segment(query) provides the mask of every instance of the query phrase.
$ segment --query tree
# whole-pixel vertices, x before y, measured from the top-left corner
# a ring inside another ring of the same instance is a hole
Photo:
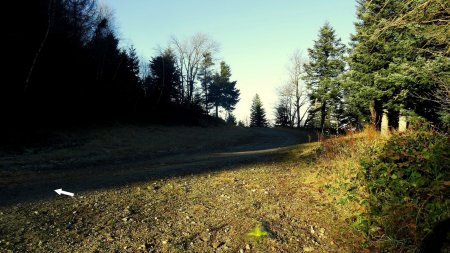
[[[48,1],[48,5],[47,16],[48,16],[47,27],[43,38],[37,51],[36,52],[26,78],[24,90],[26,91],[28,87],[31,75],[32,75],[35,66],[41,52],[48,38],[49,33],[52,26],[53,21],[54,17],[54,0],[50,0]]]
[[[291,122],[290,112],[290,108],[288,108],[286,104],[280,103],[282,104],[278,104],[275,109],[275,124],[276,126],[287,127],[291,127],[293,124],[292,120]]]
[[[239,100],[240,92],[236,87],[237,81],[230,81],[231,75],[231,70],[229,64],[228,66],[223,60],[220,64],[220,72],[216,73],[213,78],[213,81],[210,86],[209,93],[209,100],[211,104],[215,107],[215,114],[218,118],[218,112],[220,106],[229,113],[234,110],[235,106]]]
[[[113,69],[112,76],[107,87],[109,96],[106,100],[104,100],[108,107],[107,110],[108,117],[116,119],[129,119],[135,116],[138,110],[137,106],[139,101],[143,96],[143,91],[141,87],[141,81],[139,77],[139,61],[134,47],[131,47],[127,50],[121,49],[112,67]]]
[[[39,0],[37,6],[32,5],[22,6],[25,14],[23,18],[24,23],[30,24],[29,28],[24,29],[16,27],[15,32],[18,36],[14,38],[15,46],[23,55],[16,55],[12,65],[20,72],[25,65],[27,70],[26,78],[20,74],[16,78],[26,80],[23,91],[19,96],[27,109],[23,117],[51,123],[57,117],[59,122],[70,121],[77,121],[98,118],[116,119],[126,117],[136,110],[138,97],[142,95],[138,75],[137,60],[134,49],[127,52],[119,47],[119,39],[114,30],[112,11],[103,5],[98,5],[96,0],[63,1]],[[20,86],[23,84],[12,79],[14,85]],[[34,13],[31,17],[27,13]],[[31,34],[28,29],[34,30]],[[32,39],[27,36],[36,37]]]
[[[303,114],[301,113],[302,109],[301,108],[306,105],[308,97],[305,89],[301,83],[304,74],[303,63],[306,61],[302,58],[300,50],[295,50],[291,57],[288,68],[289,80],[278,89],[278,103],[275,109],[278,125],[293,127],[295,126],[300,127],[303,120],[308,111],[309,110],[304,110]]]
[[[213,74],[211,68],[214,65],[211,53],[207,52],[203,54],[203,59],[201,63],[199,76],[198,78],[200,82],[203,96],[202,98],[204,105],[204,109],[207,115],[208,113],[209,115],[209,110],[211,109],[209,92],[211,83],[212,83],[213,79]]]
[[[227,115],[226,122],[226,123],[230,125],[235,126],[237,125],[237,120],[235,116],[233,115],[235,114],[230,113]]]
[[[150,76],[145,79],[144,84],[147,88],[148,96],[153,104],[157,105],[166,106],[172,103],[175,104],[180,102],[179,79],[179,72],[176,66],[176,59],[174,54],[171,49],[167,49],[160,55],[151,59],[149,67],[150,69]]]
[[[217,43],[204,34],[198,33],[193,36],[187,40],[181,41],[174,37],[172,39],[172,43],[174,46],[177,53],[178,61],[178,67],[180,70],[181,83],[186,91],[186,94],[182,94],[189,103],[193,102],[194,94],[195,82],[199,73],[202,61],[204,60],[204,54],[213,54],[219,50],[219,47]]]
[[[436,101],[435,97],[440,96],[434,91],[445,91],[445,87],[449,82],[449,68],[450,64],[448,58],[449,52],[448,35],[449,11],[447,1],[440,0],[434,1],[429,0],[419,1],[376,1],[360,0],[358,4],[357,16],[359,20],[356,24],[356,33],[353,37],[352,50],[349,58],[350,72],[350,79],[347,85],[354,91],[349,94],[348,102],[360,110],[362,115],[370,115],[371,122],[379,127],[382,112],[388,118],[397,120],[397,116],[409,111],[416,113],[436,122],[439,116],[445,114],[441,103]]]
[[[336,79],[344,72],[345,66],[344,55],[345,47],[336,36],[335,32],[328,22],[319,30],[319,38],[314,43],[313,48],[308,49],[309,63],[303,64],[306,74],[304,78],[309,92],[309,96],[310,102],[316,107],[309,111],[313,118],[316,112],[320,112],[319,127],[323,133],[326,124],[329,128],[331,121],[330,117],[334,108],[341,100],[341,89],[340,84]]]
[[[251,108],[250,123],[250,127],[267,127],[268,123],[266,118],[265,111],[263,107],[262,103],[258,94],[256,94],[252,102]]]
[[[350,75],[350,80],[347,84],[353,92],[349,93],[348,103],[362,112],[363,115],[370,114],[370,122],[379,129],[381,121],[381,115],[386,108],[388,103],[394,95],[400,91],[399,85],[387,82],[388,72],[389,65],[397,59],[404,57],[399,55],[400,47],[404,47],[398,39],[403,35],[397,31],[393,31],[385,36],[379,36],[378,30],[382,21],[389,19],[399,14],[402,10],[400,1],[391,1],[377,0],[373,1],[359,0],[357,8],[357,16],[359,20],[355,24],[356,33],[352,37],[352,49],[349,57]]]
[[[290,65],[288,69],[289,73],[289,83],[294,91],[294,104],[295,110],[293,116],[291,117],[295,118],[296,115],[297,127],[299,128],[304,115],[302,117],[300,112],[302,107],[305,105],[307,97],[305,95],[305,91],[301,85],[302,75],[303,77],[304,72],[303,68],[303,64],[306,60],[303,60],[301,52],[297,49],[292,55],[290,61]],[[294,125],[294,119],[290,120]]]
[[[389,74],[386,79],[389,84],[398,88],[386,104],[389,109],[398,111],[407,110],[418,114],[433,122],[440,123],[450,126],[450,104],[449,100],[450,82],[450,45],[448,41],[448,29],[450,21],[450,11],[448,1],[436,0],[413,1],[408,0],[395,9],[400,11],[386,19],[380,21],[371,40],[378,37],[385,38],[393,33],[397,35],[391,42],[396,53],[388,52],[398,57],[389,66],[387,70]]]
[[[80,42],[83,44],[87,44],[90,40],[94,32],[96,25],[102,21],[111,17],[111,13],[105,12],[101,12],[101,9],[99,9],[96,0],[66,0],[64,2],[66,10],[67,18],[68,33],[71,40]]]
[[[16,38],[17,46],[23,45],[20,50],[24,52],[24,58],[15,55],[20,62],[16,66],[17,70],[30,63],[27,58],[31,55],[26,51],[35,49],[39,54],[33,53],[34,59],[26,79],[25,89],[22,98],[26,100],[25,104],[33,105],[24,112],[29,115],[29,117],[51,122],[52,118],[57,116],[60,122],[67,120],[79,120],[91,117],[101,111],[104,116],[103,108],[114,111],[103,103],[109,96],[109,92],[98,93],[99,90],[110,91],[109,87],[97,88],[104,84],[95,79],[96,68],[94,64],[98,62],[90,46],[99,27],[100,20],[108,20],[110,17],[100,15],[96,0],[83,0],[79,1],[51,1],[51,8],[40,9],[35,6],[20,6],[25,14],[29,11],[37,13],[35,15],[27,16],[22,19],[25,24],[34,24],[29,27],[36,31],[32,33],[17,26],[16,31],[20,35]],[[114,49],[108,48],[112,54],[104,58],[106,60],[119,59],[119,50],[113,40],[117,38],[113,35],[108,39]],[[28,44],[28,36],[34,36],[46,44],[39,42],[42,48],[35,47],[34,43]],[[40,26],[42,17],[46,17],[45,26]],[[38,2],[47,6],[48,1],[43,0]],[[44,32],[42,27],[47,27]],[[109,24],[105,21],[105,27]]]
[[[279,111],[279,112],[283,114],[282,118],[286,117],[287,118],[282,120],[283,124],[289,124],[286,126],[293,127],[294,127],[296,115],[295,104],[296,87],[289,82],[279,87],[278,92],[278,103],[276,107],[275,108],[275,112]]]

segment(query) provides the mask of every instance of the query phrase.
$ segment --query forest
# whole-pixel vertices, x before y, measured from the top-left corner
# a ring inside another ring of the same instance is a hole
[[[286,81],[277,87],[277,102],[273,108],[264,108],[262,94],[254,94],[247,123],[233,114],[241,97],[240,83],[232,75],[232,66],[218,56],[219,43],[210,36],[199,32],[183,39],[174,36],[148,60],[143,60],[134,46],[123,47],[111,8],[98,0],[37,0],[28,2],[8,1],[6,9],[15,12],[7,25],[4,50],[3,81],[0,87],[0,112],[2,119],[0,130],[0,195],[6,196],[0,203],[0,249],[23,252],[66,250],[144,252],[301,252],[319,251],[368,252],[438,252],[442,248],[449,249],[450,189],[450,2],[442,0],[357,0],[355,30],[348,45],[344,44],[331,23],[324,21],[312,46],[304,51],[296,50],[290,55]],[[63,212],[67,217],[58,216],[65,199],[52,199],[47,191],[58,180],[78,190],[84,199],[74,198]],[[64,238],[65,243],[44,232],[45,228]],[[274,120],[268,118],[266,109],[274,112]],[[108,210],[103,217],[94,209]],[[54,218],[33,218],[43,214]]]
[[[195,123],[199,117],[210,115],[218,117],[219,107],[226,112],[226,118],[234,119],[232,112],[239,99],[239,91],[231,77],[231,67],[224,62],[216,63],[214,59],[219,44],[205,34],[198,33],[183,41],[173,36],[169,45],[147,63],[140,62],[135,48],[120,48],[111,9],[92,0],[74,1],[50,1],[36,1],[21,7],[19,3],[12,3],[11,9],[21,9],[19,21],[9,26],[6,57],[5,83],[2,87],[2,113],[8,126],[13,129],[19,126],[37,126],[98,120],[140,120],[157,122],[174,121]],[[399,118],[417,115],[425,118],[442,128],[447,128],[449,123],[448,78],[448,7],[446,1],[358,1],[356,29],[350,45],[345,46],[337,36],[331,24],[327,23],[321,28],[312,48],[308,49],[306,59],[298,52],[294,52],[290,61],[289,82],[280,88],[279,103],[276,109],[276,125],[285,126],[310,127],[318,129],[342,129],[346,126],[361,127],[369,122],[381,129],[383,114],[389,127],[397,127]]]
[[[231,81],[231,67],[222,61],[217,72],[211,68],[215,63],[213,59],[218,44],[204,34],[197,34],[184,41],[172,38],[171,45],[161,51],[148,62],[140,62],[135,48],[120,48],[110,8],[94,0],[50,1],[37,1],[24,5],[19,2],[10,3],[12,10],[20,10],[18,20],[9,27],[7,43],[5,81],[1,88],[2,113],[6,128],[13,129],[24,127],[24,131],[55,125],[80,124],[102,120],[161,122],[193,124],[198,124],[199,119],[206,116],[214,107],[217,115],[219,106],[227,111],[229,116],[239,98],[239,91],[236,87],[236,81]]]

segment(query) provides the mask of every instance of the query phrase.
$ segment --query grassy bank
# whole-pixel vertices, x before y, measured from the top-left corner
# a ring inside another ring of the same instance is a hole
[[[442,246],[449,250],[449,231],[438,227],[447,226],[450,215],[449,187],[450,147],[448,136],[435,131],[429,126],[414,127],[405,133],[394,133],[388,137],[379,135],[379,133],[369,128],[362,132],[336,138],[331,138],[321,143],[316,153],[316,161],[306,174],[306,179],[316,186],[318,190],[328,193],[323,197],[323,202],[334,206],[347,223],[348,227],[360,233],[362,246],[369,251],[376,251],[385,250],[389,252],[435,252],[433,247],[441,247],[441,243],[446,240],[447,245]]]

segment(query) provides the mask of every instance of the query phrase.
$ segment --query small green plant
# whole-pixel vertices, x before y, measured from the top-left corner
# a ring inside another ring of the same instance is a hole
[[[259,238],[264,236],[268,236],[270,234],[266,231],[265,231],[263,227],[259,224],[258,224],[246,235],[251,236]]]

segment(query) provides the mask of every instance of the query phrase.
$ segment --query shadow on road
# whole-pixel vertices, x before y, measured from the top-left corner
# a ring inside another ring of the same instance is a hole
[[[54,190],[60,188],[75,193],[75,197],[79,194],[86,191],[117,187],[133,183],[194,174],[209,173],[222,170],[235,168],[240,165],[280,160],[291,146],[306,142],[310,139],[307,132],[278,129],[257,129],[259,137],[251,142],[233,147],[228,147],[217,150],[213,150],[190,153],[189,151],[151,158],[141,157],[130,159],[114,160],[110,163],[95,163],[91,164],[81,161],[77,164],[61,164],[45,170],[35,170],[24,168],[12,170],[8,176],[8,180],[3,179],[0,185],[0,206],[6,206],[14,204],[51,198],[57,196]]]

